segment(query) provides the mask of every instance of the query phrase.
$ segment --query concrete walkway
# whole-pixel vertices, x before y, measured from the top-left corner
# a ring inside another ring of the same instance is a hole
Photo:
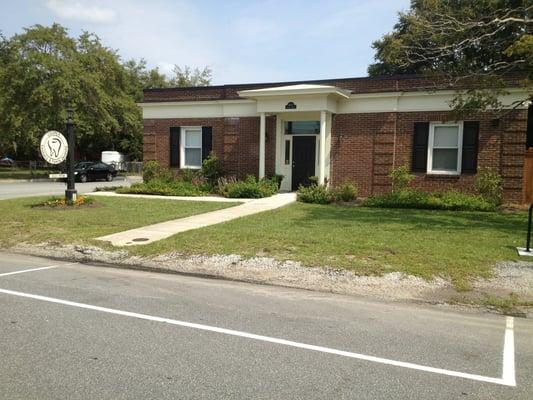
[[[296,200],[296,193],[281,193],[270,197],[249,201],[237,206],[179,219],[172,220],[126,231],[100,237],[96,238],[99,240],[108,241],[115,246],[125,246],[147,244],[172,236],[179,233],[225,222],[242,217],[251,215],[265,211],[272,210],[290,204]]]

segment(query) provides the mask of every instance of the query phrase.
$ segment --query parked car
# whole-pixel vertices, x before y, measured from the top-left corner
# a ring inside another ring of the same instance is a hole
[[[101,180],[112,181],[115,176],[116,178],[117,172],[113,166],[102,162],[83,161],[79,162],[75,165],[75,172],[76,180],[83,183],[88,181]]]
[[[11,167],[14,165],[14,160],[11,158],[6,156],[0,159],[0,166]]]

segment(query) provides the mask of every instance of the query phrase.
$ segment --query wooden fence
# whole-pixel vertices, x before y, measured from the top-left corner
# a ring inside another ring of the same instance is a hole
[[[524,203],[529,204],[533,203],[533,148],[529,148],[526,152],[524,161],[523,188],[523,199]]]

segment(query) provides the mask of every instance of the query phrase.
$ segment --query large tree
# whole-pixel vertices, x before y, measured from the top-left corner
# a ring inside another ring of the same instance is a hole
[[[124,153],[134,159],[142,159],[142,119],[141,110],[136,103],[142,100],[142,88],[210,84],[210,69],[192,70],[188,67],[176,70],[174,77],[168,78],[157,69],[147,69],[145,60],[123,62],[117,51],[105,47],[96,35],[84,31],[78,38],[69,37],[67,30],[58,23],[48,27],[37,25],[24,29],[23,33],[6,38],[0,34],[0,122],[0,156],[8,154],[19,159],[34,159],[38,157],[38,144],[42,135],[49,130],[64,131],[67,107],[74,107],[78,149],[82,157],[97,157],[100,151],[114,149]]]
[[[457,111],[464,112],[499,107],[498,95],[502,93],[507,79],[512,76],[522,77],[520,84],[527,88],[530,97],[533,93],[532,87],[533,71],[533,36],[531,30],[532,26],[533,0],[412,0],[410,10],[399,14],[399,20],[392,32],[385,35],[373,44],[376,62],[368,67],[368,71],[371,76],[416,73],[437,75],[452,85],[463,85],[467,82],[473,89],[458,93],[452,105]]]

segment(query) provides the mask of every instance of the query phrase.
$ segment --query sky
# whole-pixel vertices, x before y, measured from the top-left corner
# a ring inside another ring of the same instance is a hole
[[[7,38],[34,24],[48,25],[57,22],[66,27],[71,35],[76,36],[85,30],[97,34],[106,46],[117,50],[123,59],[145,59],[150,67],[158,66],[162,72],[170,73],[174,64],[198,67],[209,66],[213,71],[212,84],[224,84],[321,79],[366,76],[367,67],[373,60],[372,42],[391,30],[397,19],[397,13],[408,9],[410,0],[247,0],[62,0],[0,0],[0,29]]]

